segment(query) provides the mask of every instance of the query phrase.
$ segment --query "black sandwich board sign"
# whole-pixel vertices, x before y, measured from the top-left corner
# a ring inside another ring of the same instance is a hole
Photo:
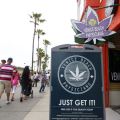
[[[105,113],[103,93],[103,81],[102,66],[101,49],[95,46],[91,45],[81,45],[83,46],[66,44],[67,45],[62,45],[52,48],[51,70],[51,82],[50,103],[50,120],[105,120]]]

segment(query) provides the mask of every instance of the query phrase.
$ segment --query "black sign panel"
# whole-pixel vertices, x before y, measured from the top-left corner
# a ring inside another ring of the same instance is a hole
[[[110,49],[109,52],[109,77],[111,82],[120,82],[120,50]]]
[[[100,49],[92,46],[82,47],[84,48],[77,48],[80,46],[66,45],[61,45],[63,46],[59,46],[52,49],[52,69],[51,80],[50,111],[50,120],[105,120],[104,115],[104,110],[103,93],[102,76],[101,53]]]

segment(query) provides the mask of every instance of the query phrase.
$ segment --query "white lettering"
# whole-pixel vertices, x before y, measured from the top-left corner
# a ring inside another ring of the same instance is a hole
[[[72,105],[73,101],[73,100],[66,99],[68,100],[66,100],[60,99],[60,101],[58,105],[61,106],[68,106]]]
[[[111,72],[111,77],[113,81],[120,81],[120,73],[116,72]]]
[[[86,33],[95,32],[103,31],[104,30],[104,26],[97,26],[95,27],[88,27],[84,29],[85,34]]]
[[[87,102],[87,100],[75,100],[75,105],[78,106],[86,106]]]

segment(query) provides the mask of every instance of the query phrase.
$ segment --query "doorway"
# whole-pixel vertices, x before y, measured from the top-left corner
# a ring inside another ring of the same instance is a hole
[[[109,49],[109,90],[110,88],[109,92],[109,96],[110,106],[120,106],[120,50],[118,49]]]

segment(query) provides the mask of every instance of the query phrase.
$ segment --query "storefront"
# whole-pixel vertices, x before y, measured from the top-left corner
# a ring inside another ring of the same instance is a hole
[[[120,30],[119,32],[120,26],[120,8],[119,3],[120,5],[120,0],[97,0],[93,2],[93,0],[87,0],[81,1],[83,0],[77,0],[78,5],[78,9],[82,3],[84,11],[82,14],[79,20],[82,21],[84,21],[86,15],[86,11],[88,7],[89,6],[90,6],[95,9],[98,15],[100,21],[104,19],[112,14],[114,14],[114,16],[112,20],[110,27],[109,25],[109,30],[113,30],[116,31],[116,34],[111,37],[106,38],[109,39],[108,42],[109,43],[106,43],[101,46],[100,46],[102,50],[103,59],[104,77],[104,87],[105,99],[105,103],[106,107],[117,105],[117,106],[120,105]],[[110,6],[114,6],[113,7],[109,7]],[[109,6],[107,7],[105,6]]]
[[[109,46],[109,105],[112,106],[116,105],[120,105],[120,32],[119,32],[114,36],[115,37],[111,40],[114,45],[114,48],[110,48]]]

